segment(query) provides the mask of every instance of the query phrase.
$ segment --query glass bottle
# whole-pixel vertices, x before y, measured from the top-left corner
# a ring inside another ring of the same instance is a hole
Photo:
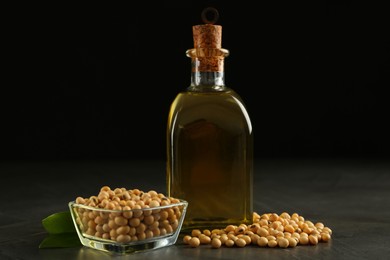
[[[233,90],[224,85],[224,59],[229,55],[229,51],[221,48],[221,42],[222,26],[211,24],[193,25],[194,48],[187,50],[186,55],[191,58],[192,65],[191,82],[189,87],[177,95],[170,107],[167,128],[167,195],[187,200],[189,204],[183,226],[183,231],[198,228],[222,228],[229,224],[251,223],[252,219],[253,201],[252,197],[253,159],[253,134],[250,118],[243,102],[239,95]]]

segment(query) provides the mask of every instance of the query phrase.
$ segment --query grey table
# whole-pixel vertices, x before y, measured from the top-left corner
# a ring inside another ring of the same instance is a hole
[[[254,210],[259,213],[273,212],[278,213],[285,211],[291,213],[296,212],[313,221],[321,221],[333,230],[332,240],[327,243],[321,243],[316,246],[298,246],[294,248],[262,248],[254,246],[247,246],[243,248],[221,248],[217,250],[208,247],[190,248],[179,241],[172,246],[148,252],[129,255],[113,255],[84,247],[53,249],[39,249],[38,245],[45,238],[46,234],[41,224],[41,220],[52,213],[67,210],[67,203],[77,196],[89,196],[96,193],[101,186],[106,185],[114,187],[139,188],[145,190],[154,189],[165,193],[165,162],[159,161],[90,161],[42,162],[10,161],[0,163],[1,182],[0,241],[0,259],[68,259],[228,259],[377,259],[390,259],[390,162],[383,160],[346,159],[340,160],[321,159],[311,160],[296,159],[292,160],[272,159],[264,159],[255,162],[254,189]]]

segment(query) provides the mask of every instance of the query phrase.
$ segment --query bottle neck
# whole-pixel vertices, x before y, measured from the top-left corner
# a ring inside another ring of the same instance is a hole
[[[197,91],[209,90],[210,91],[219,91],[224,90],[225,86],[224,62],[224,58],[229,54],[227,50],[223,49],[199,49],[192,49],[187,51],[187,56],[191,58],[192,69],[191,78],[191,83],[190,90]]]
[[[218,90],[224,88],[225,84],[224,83],[224,73],[223,71],[219,72],[209,72],[193,71],[191,74],[191,87],[194,88],[210,88]]]

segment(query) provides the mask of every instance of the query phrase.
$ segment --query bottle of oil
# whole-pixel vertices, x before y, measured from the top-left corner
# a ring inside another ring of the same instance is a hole
[[[222,26],[208,23],[193,26],[194,48],[187,50],[186,55],[191,58],[192,65],[191,82],[190,86],[175,97],[170,109],[167,127],[167,189],[168,195],[186,200],[189,204],[183,227],[183,232],[196,228],[220,228],[230,224],[248,223],[252,221],[252,209],[253,141],[253,133],[250,118],[243,102],[239,95],[233,90],[224,85],[224,58],[228,56],[229,51],[221,48]]]

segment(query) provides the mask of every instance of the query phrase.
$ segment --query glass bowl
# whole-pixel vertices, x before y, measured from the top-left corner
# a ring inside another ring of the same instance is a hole
[[[72,218],[81,243],[85,246],[103,251],[123,254],[140,252],[165,247],[175,244],[179,235],[188,205],[185,200],[179,200],[179,202],[167,205],[148,208],[125,210],[113,210],[94,207],[78,204],[74,201],[69,202],[69,206]]]

